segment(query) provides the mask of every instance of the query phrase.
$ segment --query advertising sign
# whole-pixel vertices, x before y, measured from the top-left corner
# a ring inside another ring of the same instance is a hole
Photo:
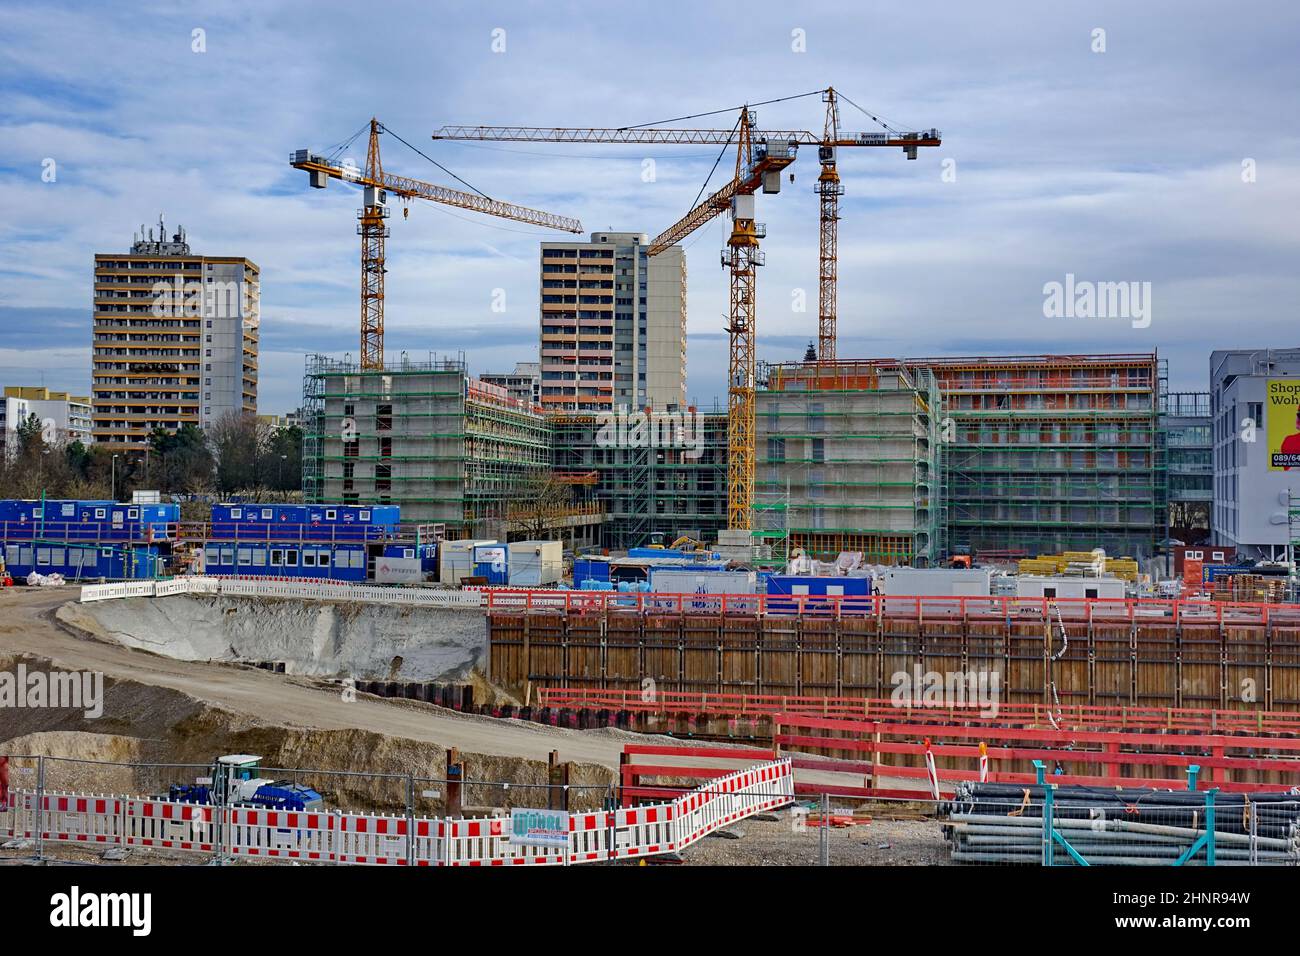
[[[381,557],[376,559],[375,566],[375,579],[377,583],[419,583],[424,579],[419,558],[407,558]]]
[[[511,814],[509,840],[511,844],[558,847],[568,847],[570,821],[568,812],[523,808],[511,808]]]
[[[1282,471],[1300,467],[1300,379],[1269,380],[1265,411],[1270,471]]]

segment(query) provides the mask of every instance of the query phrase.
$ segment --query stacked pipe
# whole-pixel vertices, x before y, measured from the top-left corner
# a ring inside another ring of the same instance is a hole
[[[1104,788],[1057,786],[1053,794],[1054,829],[1091,865],[1171,866],[1206,833],[1206,795],[1205,791]],[[953,861],[966,863],[1041,864],[1044,853],[1043,817],[1045,790],[1043,786],[988,783],[963,783],[941,808],[948,816],[946,835],[951,844]],[[1216,793],[1214,805],[1215,856],[1217,865],[1300,865],[1300,790],[1278,793]],[[1076,863],[1068,851],[1057,842],[1053,862],[1064,864]],[[1207,857],[1203,848],[1186,863],[1203,866]]]

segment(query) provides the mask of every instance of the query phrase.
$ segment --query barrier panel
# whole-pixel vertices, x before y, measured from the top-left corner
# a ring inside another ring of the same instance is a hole
[[[121,801],[123,812],[121,831],[124,845],[204,852],[213,851],[213,807],[203,805],[182,803],[154,798],[126,798]]]
[[[125,582],[81,586],[80,601],[85,602],[144,596],[158,597],[179,594],[225,594],[235,596],[272,597],[306,600],[368,602],[432,607],[477,609],[485,601],[479,592],[349,583],[305,579],[225,578],[210,576],[188,576],[161,581]]]
[[[538,846],[510,843],[510,816],[475,819],[438,819],[333,811],[285,811],[239,806],[222,808],[156,798],[58,793],[13,792],[10,809],[0,811],[0,836],[33,838],[59,843],[132,846],[227,855],[235,859],[292,859],[312,862],[386,866],[479,866],[558,865],[645,857],[680,850],[713,831],[761,811],[790,804],[794,793],[791,760],[785,758],[732,772],[674,800],[642,806],[568,814],[570,836],[565,846]]]

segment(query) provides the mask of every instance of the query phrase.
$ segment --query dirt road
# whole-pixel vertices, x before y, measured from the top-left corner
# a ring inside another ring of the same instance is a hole
[[[308,682],[263,671],[216,664],[184,662],[74,636],[47,618],[62,603],[77,599],[78,587],[42,589],[14,588],[0,592],[0,655],[23,654],[50,659],[54,668],[102,672],[105,676],[176,690],[192,697],[269,723],[308,729],[359,729],[457,748],[467,752],[545,760],[549,751],[558,750],[562,760],[595,763],[616,769],[624,741],[648,738],[613,730],[579,732],[514,721],[502,721],[402,702],[390,702],[363,696],[348,704],[336,692],[311,686]]]

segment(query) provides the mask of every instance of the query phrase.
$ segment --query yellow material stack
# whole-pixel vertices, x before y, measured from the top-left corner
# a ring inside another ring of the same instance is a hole
[[[1068,551],[1055,555],[1039,555],[1034,558],[1021,559],[1018,564],[1019,573],[1026,575],[1041,575],[1094,576],[1109,574],[1128,582],[1134,582],[1138,576],[1138,566],[1136,561],[1130,557],[1108,558],[1102,548],[1089,551]]]

